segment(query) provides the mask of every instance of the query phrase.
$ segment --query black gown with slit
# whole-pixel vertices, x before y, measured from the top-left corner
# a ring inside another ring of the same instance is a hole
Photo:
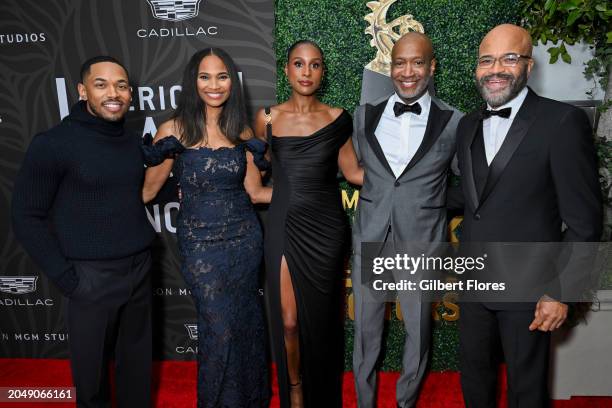
[[[342,407],[343,343],[343,271],[348,241],[348,219],[342,207],[337,175],[339,150],[352,134],[352,117],[345,111],[330,124],[307,136],[292,136],[276,137],[272,135],[272,125],[266,126],[271,150],[274,185],[272,200],[267,217],[265,240],[266,281],[272,342],[277,369],[281,407],[289,407],[289,385],[281,308],[280,281],[280,269],[282,257],[286,259],[295,295],[299,333],[301,379],[305,407]]]

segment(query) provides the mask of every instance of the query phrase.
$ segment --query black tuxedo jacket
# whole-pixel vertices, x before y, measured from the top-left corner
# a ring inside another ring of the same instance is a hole
[[[500,149],[488,168],[477,161],[484,160],[484,149],[478,147],[479,134],[482,130],[482,121],[479,111],[468,114],[460,122],[457,129],[457,147],[458,163],[462,178],[461,182],[465,217],[462,225],[461,240],[467,242],[528,242],[599,241],[602,227],[602,204],[593,134],[587,116],[582,110],[571,105],[541,97],[529,90],[527,97],[516,116]],[[562,221],[568,227],[562,233]]]
[[[482,133],[482,120],[479,111],[466,115],[460,122],[457,129],[457,155],[461,178],[461,192],[464,208],[464,217],[460,238],[461,242],[560,242],[599,241],[602,229],[602,204],[593,134],[587,116],[582,110],[571,105],[540,97],[531,90],[516,116],[500,149],[491,163],[487,166]],[[525,260],[525,268],[516,268],[515,273],[531,274],[537,270],[537,275],[528,275],[546,282],[555,279],[554,259],[550,258],[536,265],[535,258]],[[490,303],[490,308],[499,310],[532,309],[534,303]],[[557,291],[553,290],[548,295],[555,296]],[[562,223],[568,227],[562,232]]]

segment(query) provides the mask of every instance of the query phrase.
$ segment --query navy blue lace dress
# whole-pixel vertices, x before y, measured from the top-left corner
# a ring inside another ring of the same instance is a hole
[[[194,299],[198,315],[198,370],[197,391],[198,407],[268,407],[269,395],[266,348],[266,338],[258,278],[263,254],[262,232],[252,204],[243,186],[246,169],[246,149],[252,152],[258,165],[264,163],[263,154],[267,144],[257,139],[253,139],[233,147],[213,150],[208,148],[186,149],[176,158],[174,170],[183,191],[177,226],[178,243],[183,260],[181,271]]]

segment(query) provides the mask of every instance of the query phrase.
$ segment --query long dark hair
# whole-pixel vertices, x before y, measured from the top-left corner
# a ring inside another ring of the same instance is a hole
[[[221,49],[212,47],[198,51],[190,59],[184,71],[182,82],[182,90],[178,101],[178,105],[172,117],[177,123],[181,142],[188,147],[207,141],[206,126],[206,107],[197,91],[198,68],[202,59],[207,56],[214,55],[220,58],[226,67],[231,81],[230,94],[224,105],[218,120],[219,127],[224,136],[228,138],[235,145],[242,141],[241,136],[248,128],[248,122],[245,103],[242,88],[235,63],[229,55]]]

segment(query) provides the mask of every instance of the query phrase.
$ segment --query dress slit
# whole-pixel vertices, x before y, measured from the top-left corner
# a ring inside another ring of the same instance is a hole
[[[304,406],[310,408],[342,406],[343,339],[342,296],[343,269],[348,240],[348,222],[341,204],[341,198],[336,178],[338,153],[352,132],[352,122],[348,113],[344,112],[335,121],[309,136],[273,137],[270,123],[266,126],[272,161],[272,175],[274,182],[274,190],[265,228],[266,291],[268,298],[270,327],[278,377],[280,404],[282,408],[290,408],[287,356],[284,338],[280,277],[282,259],[285,258],[291,280],[296,306],[300,360],[300,369]]]

